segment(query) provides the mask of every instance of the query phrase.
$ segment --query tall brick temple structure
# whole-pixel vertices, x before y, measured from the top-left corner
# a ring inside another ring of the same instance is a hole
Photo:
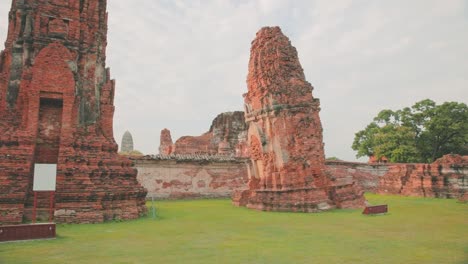
[[[249,190],[234,192],[233,197],[233,204],[261,210],[314,212],[335,208],[359,207],[364,205],[363,193],[353,181],[349,182],[326,174],[321,122],[319,116],[319,100],[312,97],[313,88],[306,80],[295,49],[279,27],[265,27],[260,30],[252,43],[247,82],[249,92],[244,95],[245,103],[245,118],[248,125],[248,142],[251,160]]]
[[[46,163],[57,164],[56,194],[54,203],[55,221],[79,223],[100,222],[107,220],[136,218],[146,213],[145,200],[146,190],[136,181],[136,171],[129,160],[116,154],[118,147],[113,137],[114,91],[115,82],[110,79],[109,69],[105,68],[107,37],[106,0],[13,0],[9,17],[9,26],[5,49],[0,54],[0,224],[20,223],[30,218],[32,205],[32,187],[35,163]],[[39,200],[37,204],[46,206],[47,201]]]

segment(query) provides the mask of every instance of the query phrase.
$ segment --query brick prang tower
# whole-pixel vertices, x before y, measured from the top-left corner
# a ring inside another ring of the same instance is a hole
[[[116,154],[118,148],[113,135],[114,93],[115,83],[105,65],[107,38],[107,16],[105,0],[13,0],[9,17],[8,34],[4,49],[0,54],[0,224],[19,223],[30,218],[32,205],[32,188],[35,162],[57,164],[57,178],[54,208],[56,222],[91,223],[115,219],[129,219],[136,218],[146,213],[145,201],[146,191],[136,180],[136,171],[129,160]],[[46,201],[39,200],[39,205],[47,206]]]
[[[364,205],[363,193],[353,182],[339,181],[326,173],[321,121],[319,116],[320,106],[319,100],[312,96],[313,87],[306,80],[295,49],[279,27],[265,27],[260,30],[252,44],[247,81],[248,91],[244,96],[245,102],[245,119],[248,125],[247,137],[251,158],[249,190],[234,193],[233,198],[234,204],[260,210],[314,212],[337,208],[359,207]]]

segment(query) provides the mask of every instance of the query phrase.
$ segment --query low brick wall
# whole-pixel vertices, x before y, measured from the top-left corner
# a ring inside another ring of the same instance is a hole
[[[388,173],[389,169],[389,165],[385,164],[379,164],[359,163],[355,162],[335,161],[326,161],[327,174],[333,177],[339,177],[343,178],[350,177],[367,192],[376,192],[379,190],[381,178]]]
[[[456,198],[464,200],[468,192],[468,166],[464,163],[451,163],[437,162],[430,164],[400,164],[396,163],[376,164],[361,163],[337,161],[327,161],[326,163],[328,174],[332,177],[352,177],[365,191],[384,194],[397,194],[409,196],[448,198]]]
[[[225,198],[230,197],[233,191],[247,188],[248,176],[246,160],[224,157],[202,156],[193,155],[189,156],[175,155],[165,157],[157,156],[134,159],[135,166],[138,171],[137,179],[148,191],[147,198],[153,197],[156,199],[173,199],[196,198]]]
[[[138,158],[132,158],[138,171],[137,179],[148,191],[148,197],[160,199],[209,198],[230,197],[233,191],[247,189],[248,181],[248,172],[247,168],[249,160],[222,156],[186,155],[176,155],[164,156],[158,155]],[[339,161],[326,161],[326,170],[329,177],[341,181],[355,182],[367,192],[413,196],[466,199],[468,192],[468,168],[465,163],[401,164],[375,164]]]

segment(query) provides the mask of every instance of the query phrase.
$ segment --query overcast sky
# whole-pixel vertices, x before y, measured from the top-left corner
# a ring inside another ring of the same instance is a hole
[[[111,68],[111,77],[117,80],[115,105],[114,128],[116,141],[120,144],[123,133],[128,130],[132,133],[136,149],[148,154],[157,153],[161,128],[170,128],[174,141],[182,135],[199,135],[207,131],[213,118],[221,112],[244,109],[242,96],[247,90],[246,83],[250,46],[256,32],[263,26],[280,26],[296,48],[307,79],[315,88],[314,97],[321,99],[321,118],[323,126],[326,155],[355,161],[355,154],[351,147],[355,132],[364,128],[381,109],[398,109],[428,97],[438,103],[446,101],[468,102],[468,0],[333,1],[327,0],[320,1],[240,0],[233,1],[113,0],[108,1],[109,23],[107,66]],[[0,35],[3,42],[6,38],[7,16],[12,0],[0,0]]]

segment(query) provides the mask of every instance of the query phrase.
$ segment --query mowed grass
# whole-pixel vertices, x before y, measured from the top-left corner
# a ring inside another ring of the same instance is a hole
[[[232,206],[229,200],[161,201],[155,202],[157,209],[157,219],[152,219],[151,214],[139,220],[90,225],[57,225],[58,238],[54,240],[7,243],[0,244],[0,263],[207,263],[427,263],[468,263],[468,205],[459,203],[455,200],[416,198],[367,194],[367,199],[373,204],[389,204],[389,213],[381,216],[363,216],[360,210],[338,210],[316,214],[261,212]]]

